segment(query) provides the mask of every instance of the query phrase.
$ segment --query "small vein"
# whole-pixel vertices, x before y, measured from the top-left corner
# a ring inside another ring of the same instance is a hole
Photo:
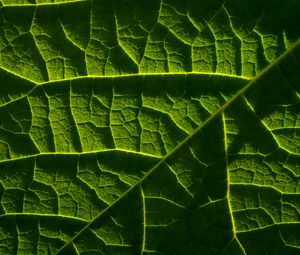
[[[89,2],[92,0],[71,0],[73,1],[56,2],[45,3],[27,4],[2,4],[4,5],[0,7],[0,9],[4,8],[17,7],[30,7],[49,6],[55,6],[71,4],[82,2]]]
[[[137,155],[151,158],[155,159],[159,159],[163,158],[156,155],[149,154],[141,152],[131,151],[132,150],[116,149],[104,149],[102,150],[93,151],[73,152],[46,152],[42,152],[38,154],[34,154],[23,156],[16,158],[12,158],[8,159],[0,160],[0,164],[10,162],[27,159],[32,158],[41,157],[51,155],[66,155],[73,156],[86,155],[103,153],[110,152],[122,152],[130,154],[134,154]]]
[[[1,215],[0,216],[0,220],[3,219],[17,217],[24,217],[49,218],[58,218],[70,220],[75,221],[73,220],[84,223],[88,223],[88,220],[87,220],[80,218],[65,215],[55,214],[49,214],[31,213],[6,213]]]

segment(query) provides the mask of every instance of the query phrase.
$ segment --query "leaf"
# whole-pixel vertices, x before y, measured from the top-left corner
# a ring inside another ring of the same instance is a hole
[[[299,21],[300,7],[296,0],[281,4],[276,1],[244,1],[239,7],[235,1],[137,1],[131,0],[113,1],[13,1],[1,0],[0,12],[0,254],[221,254],[273,254],[300,254],[300,216],[299,189],[300,141],[299,137],[300,91],[300,41],[291,46],[300,36]]]

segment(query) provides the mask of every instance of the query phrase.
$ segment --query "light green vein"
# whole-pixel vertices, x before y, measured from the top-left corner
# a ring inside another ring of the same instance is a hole
[[[72,221],[75,221],[73,220],[83,223],[88,223],[88,221],[81,218],[57,214],[52,214],[28,213],[6,213],[1,215],[0,216],[0,220],[2,219],[11,218],[18,217],[16,218],[23,217],[40,218],[45,218],[54,219],[52,218],[64,219]]]
[[[90,2],[90,0],[73,0],[71,1],[56,2],[40,3],[32,4],[28,3],[22,4],[3,4],[3,5],[0,9],[2,8],[19,7],[32,7],[47,6],[60,5],[67,4],[71,4],[83,2]]]
[[[161,159],[162,157],[156,155],[140,152],[133,151],[129,150],[119,149],[104,149],[102,150],[93,151],[73,152],[43,152],[36,154],[29,155],[16,158],[15,158],[0,160],[0,164],[14,161],[23,160],[27,159],[32,158],[47,156],[56,155],[54,156],[61,155],[76,156],[87,155],[104,153],[111,152],[121,152],[131,154],[135,154],[135,155],[147,157],[155,159]]]
[[[126,196],[139,185],[143,182],[154,172],[161,166],[172,156],[177,152],[193,138],[206,126],[219,115],[231,105],[247,91],[255,85],[257,81],[270,71],[277,66],[280,61],[284,59],[287,55],[292,54],[294,50],[300,46],[300,41],[297,41],[294,45],[281,55],[268,66],[258,75],[255,77],[229,100],[213,114],[207,119],[187,137],[171,151],[169,153],[162,157],[160,161],[152,168],[134,185],[130,188],[122,195],[116,200],[107,207],[98,215],[94,218],[65,244],[61,248],[57,253],[58,255],[61,252],[71,244],[83,233],[92,226],[93,223],[112,208],[116,204],[122,200]]]

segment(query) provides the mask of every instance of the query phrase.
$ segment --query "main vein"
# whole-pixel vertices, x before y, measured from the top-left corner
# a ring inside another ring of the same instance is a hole
[[[276,59],[259,74],[255,77],[239,91],[224,104],[214,113],[208,118],[197,128],[187,137],[172,150],[167,154],[161,158],[161,160],[146,173],[136,184],[131,187],[117,199],[111,204],[103,210],[100,214],[95,217],[84,227],[65,244],[60,249],[57,253],[58,254],[70,245],[76,239],[83,233],[92,226],[94,222],[111,209],[114,205],[118,203],[125,197],[133,190],[145,180],[155,171],[186,144],[194,137],[207,125],[217,116],[223,112],[227,108],[231,105],[249,89],[261,78],[267,73],[277,66],[278,63],[288,55],[292,53],[296,48],[300,47],[300,40],[295,43],[295,44]]]

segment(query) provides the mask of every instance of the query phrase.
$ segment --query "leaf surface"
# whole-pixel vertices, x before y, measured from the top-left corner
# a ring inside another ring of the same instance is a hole
[[[300,43],[295,41],[300,37],[299,22],[295,15],[300,15],[300,5],[295,1],[280,3],[276,1],[246,1],[240,7],[233,1],[146,1],[142,3],[136,1],[2,1],[0,12],[0,254],[168,254],[235,254],[239,255],[264,254],[300,254],[300,190],[299,186],[300,164],[300,103]]]

